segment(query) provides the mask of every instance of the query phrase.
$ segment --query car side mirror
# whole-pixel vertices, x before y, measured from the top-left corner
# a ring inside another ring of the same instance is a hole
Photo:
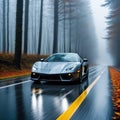
[[[89,59],[85,58],[84,57],[83,62],[88,62],[88,60]]]
[[[40,61],[43,62],[44,60],[44,58],[41,58]]]

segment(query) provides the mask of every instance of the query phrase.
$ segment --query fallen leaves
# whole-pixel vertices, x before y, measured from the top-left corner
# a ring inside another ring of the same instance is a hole
[[[21,70],[17,70],[14,66],[13,64],[14,54],[0,53],[0,79],[3,79],[8,78],[21,76],[30,75],[32,66],[34,62],[38,61],[42,58],[45,58],[49,56],[47,55],[22,55],[21,64],[21,68],[22,68]]]
[[[5,79],[15,77],[23,76],[30,75],[31,71],[30,73],[30,70],[17,70],[19,71],[15,71],[5,72],[1,72],[0,75],[0,79]]]
[[[112,98],[114,106],[114,112],[115,110],[113,120],[117,120],[120,119],[120,72],[112,68],[110,68],[110,72],[112,84],[113,84],[113,94]]]

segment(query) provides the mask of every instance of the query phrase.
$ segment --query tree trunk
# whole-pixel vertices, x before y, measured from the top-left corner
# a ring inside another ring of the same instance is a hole
[[[63,33],[64,39],[64,53],[66,50],[66,42],[65,44],[66,39],[65,41],[66,36],[65,35],[66,35],[65,26],[65,16],[66,18],[65,11],[65,7],[66,9],[65,5],[65,1],[63,1],[64,3],[64,18],[63,23],[64,21],[63,26],[63,28],[64,34]]]
[[[15,48],[14,63],[15,67],[19,69],[21,69],[21,56],[22,42],[22,25],[23,11],[23,0],[17,0],[17,4],[16,19],[16,33]]]
[[[39,35],[38,48],[38,54],[40,54],[41,47],[42,35],[42,26],[43,20],[42,22],[43,16],[43,0],[41,0],[41,3],[40,12],[41,10],[40,15],[40,24]]]
[[[9,0],[7,0],[7,53],[9,53]]]
[[[5,0],[3,0],[3,52],[6,52],[6,21],[5,23],[6,19],[5,21],[5,15],[6,11],[5,7],[6,3],[5,5]]]
[[[71,52],[71,23],[72,25],[71,20],[71,1],[69,1],[69,52]]]
[[[53,53],[56,53],[58,50],[58,4],[59,0],[54,0],[54,33],[53,37],[54,35],[53,42]]]
[[[29,0],[25,0],[25,29],[24,42],[24,54],[27,54],[28,44],[28,24],[29,10]]]

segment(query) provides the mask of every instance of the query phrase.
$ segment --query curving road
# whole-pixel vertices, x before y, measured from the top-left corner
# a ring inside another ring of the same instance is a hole
[[[0,120],[57,120],[65,120],[69,119],[74,120],[111,120],[113,115],[113,108],[111,94],[111,83],[109,75],[108,68],[107,67],[95,66],[97,67],[93,67],[89,68],[89,78],[88,80],[84,80],[81,84],[75,83],[52,83],[36,84],[31,81],[29,77],[23,78],[18,78],[0,82]]]

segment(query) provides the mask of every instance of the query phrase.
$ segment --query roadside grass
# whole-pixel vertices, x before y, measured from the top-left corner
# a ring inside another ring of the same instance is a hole
[[[110,73],[113,87],[113,94],[112,99],[114,107],[113,110],[114,108],[114,115],[113,120],[116,120],[120,119],[120,72],[112,68],[110,68]]]
[[[22,56],[21,63],[21,70],[16,69],[13,64],[14,54],[0,53],[0,80],[3,79],[14,77],[23,76],[30,75],[31,69],[34,62],[38,61],[42,58],[45,58],[49,55],[36,55],[38,54],[32,55],[27,55],[23,54]]]

